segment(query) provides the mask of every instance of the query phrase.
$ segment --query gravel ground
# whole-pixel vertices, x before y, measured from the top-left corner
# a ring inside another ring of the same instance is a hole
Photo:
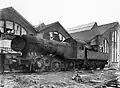
[[[69,71],[63,72],[46,72],[39,74],[34,73],[32,74],[28,73],[30,74],[24,73],[12,73],[8,74],[0,75],[0,88],[94,88],[101,84],[102,83],[103,83],[107,80],[109,80],[117,77],[119,75],[114,73],[119,71],[117,70],[110,70],[106,69],[108,70],[98,71],[83,71],[67,72]]]

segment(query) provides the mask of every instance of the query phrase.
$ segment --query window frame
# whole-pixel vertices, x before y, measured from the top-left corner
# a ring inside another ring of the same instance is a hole
[[[117,39],[118,35],[117,37],[118,34],[116,29],[115,31],[112,32],[112,47],[111,45],[112,49],[112,62],[118,62],[117,57],[117,52],[118,54],[117,49],[117,45],[118,47],[117,42],[118,42]]]

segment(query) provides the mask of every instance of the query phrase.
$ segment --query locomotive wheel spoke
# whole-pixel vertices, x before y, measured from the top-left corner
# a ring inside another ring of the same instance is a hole
[[[49,71],[50,61],[51,60],[50,57],[47,57],[45,56],[43,57],[39,59],[38,58],[37,64],[39,73],[40,72],[45,71]]]
[[[54,58],[51,62],[51,70],[55,72],[57,72],[61,70],[61,62],[59,60],[55,59]]]
[[[68,70],[75,70],[75,62],[73,61],[69,61],[67,66]]]
[[[37,61],[38,70],[39,72],[43,72],[45,69],[44,60],[42,58]]]
[[[44,65],[46,66],[50,66],[50,58],[48,57],[44,57],[42,58],[44,61]]]

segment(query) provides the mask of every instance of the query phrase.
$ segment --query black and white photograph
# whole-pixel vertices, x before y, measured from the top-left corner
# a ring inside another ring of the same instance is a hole
[[[0,5],[0,88],[120,88],[120,0],[1,0]]]

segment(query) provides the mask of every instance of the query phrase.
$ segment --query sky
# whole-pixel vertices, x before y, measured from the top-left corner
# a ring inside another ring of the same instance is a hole
[[[1,0],[0,7],[0,9],[12,6],[15,10],[16,10],[27,20],[33,25],[38,25],[41,23],[45,23],[46,25],[54,22],[59,21],[64,28],[66,29],[80,25],[81,25],[93,22],[97,22],[99,26],[100,25],[115,22],[117,21],[120,22],[120,0]]]

